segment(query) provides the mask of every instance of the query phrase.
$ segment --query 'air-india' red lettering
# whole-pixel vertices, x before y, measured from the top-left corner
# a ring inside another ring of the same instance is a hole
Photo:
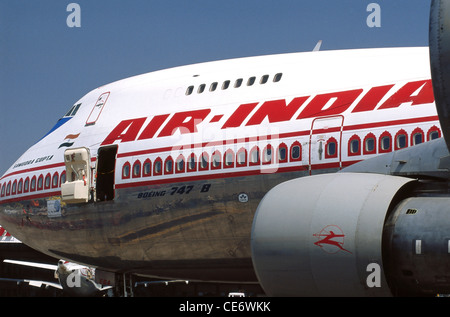
[[[139,137],[139,140],[148,139],[153,138],[156,133],[161,126],[169,116],[169,114],[164,114],[166,115],[159,115],[154,117],[146,127]]]
[[[412,105],[431,103],[434,101],[433,89],[431,80],[424,80],[420,81],[412,82],[406,84],[402,87],[393,95],[380,106],[379,109],[393,108],[398,107],[403,103],[412,102]],[[417,95],[413,96],[413,94],[420,88],[421,88]]]
[[[351,105],[362,92],[362,89],[355,89],[357,90],[352,90],[341,92],[323,94],[315,96],[311,101],[300,114],[297,119],[309,118],[319,116],[326,116],[335,115],[339,114],[348,109]],[[325,106],[331,102],[331,105],[325,108]]]
[[[197,126],[211,113],[211,109],[202,109],[175,113],[168,121],[170,114],[158,115],[153,117],[145,128],[139,134],[147,118],[132,119],[121,121],[106,138],[101,145],[109,145],[116,141],[127,142],[154,138],[171,136],[178,132],[183,134],[199,132]],[[282,99],[278,100],[266,101],[249,117],[259,104],[259,102],[242,104],[232,113],[222,127],[223,129],[240,127],[248,119],[247,126],[257,125],[262,123],[267,118],[269,123],[283,122],[292,120],[294,115],[305,103],[310,98],[305,96],[295,98],[287,104],[286,100]],[[322,116],[338,115],[350,108],[364,90],[361,89],[350,90],[316,95],[301,111],[296,119],[312,118]],[[410,103],[414,105],[434,103],[434,98],[431,80],[419,80],[421,81],[410,82],[401,87],[385,101],[378,109],[386,109],[398,107],[405,103]],[[390,84],[371,88],[358,102],[352,111],[353,113],[371,111],[375,109],[395,85]],[[209,122],[218,122],[224,114],[216,115]],[[157,136],[158,130],[162,131]]]
[[[159,137],[170,136],[176,133],[177,130],[179,130],[181,134],[192,133],[197,132],[197,125],[201,123],[211,111],[210,109],[202,109],[204,110],[189,111],[185,112],[175,113],[174,115],[164,127],[158,136]]]
[[[116,140],[120,140],[122,142],[127,142],[135,140],[139,131],[147,118],[140,118],[138,119],[134,119],[121,121],[106,138],[101,145],[106,145],[113,144]]]
[[[222,129],[238,127],[241,125],[246,118],[258,104],[259,103],[251,103],[249,104],[243,104],[238,107],[238,108],[230,117],[225,123],[222,128]]]
[[[394,85],[388,85],[384,86],[380,86],[371,88],[363,97],[358,103],[352,111],[353,113],[358,112],[370,111],[375,109],[375,108],[379,103],[382,99]]]
[[[246,125],[248,126],[261,124],[263,120],[267,117],[269,122],[272,123],[276,122],[289,121],[295,113],[304,103],[309,97],[299,97],[294,99],[286,106],[286,100],[277,100],[264,102],[262,105],[250,119]]]

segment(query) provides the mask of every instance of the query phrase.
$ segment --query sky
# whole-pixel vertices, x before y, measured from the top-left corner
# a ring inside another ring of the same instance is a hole
[[[195,63],[248,56],[311,51],[319,40],[323,41],[321,50],[383,47],[428,46],[429,0],[188,0],[0,0],[0,176],[4,173],[24,152],[50,130],[78,99],[93,89],[117,80],[161,69]],[[371,9],[370,3],[378,5],[376,9]]]

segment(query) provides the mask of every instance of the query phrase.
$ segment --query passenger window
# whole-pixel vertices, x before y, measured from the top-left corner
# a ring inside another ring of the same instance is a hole
[[[439,132],[437,131],[431,131],[429,134],[429,140],[433,140],[439,138]]]
[[[361,142],[359,136],[355,134],[350,138],[348,146],[348,155],[351,156],[360,155],[361,153]]]
[[[205,84],[201,84],[198,89],[197,92],[198,93],[200,94],[204,92],[206,85]]]
[[[184,172],[185,168],[185,163],[184,158],[181,154],[177,159],[176,164],[176,171],[177,173],[181,173]]]
[[[260,79],[260,84],[266,84],[268,81],[269,75],[266,75],[262,76],[261,81]]]
[[[188,160],[188,162],[187,167],[189,172],[196,171],[196,158],[195,154],[191,154]]]
[[[37,189],[40,190],[44,189],[43,188],[43,182],[44,180],[43,175],[40,175],[38,179]]]
[[[234,85],[234,88],[238,88],[241,87],[243,80],[244,79],[241,78],[237,79]]]
[[[194,89],[194,86],[189,86],[187,89],[185,94],[188,96],[189,95],[191,95]]]
[[[299,159],[301,154],[299,153],[301,153],[300,149],[301,149],[299,145],[294,145],[293,147],[292,145],[291,152],[291,159],[293,160],[297,160]]]
[[[423,141],[423,134],[421,133],[415,133],[413,136],[413,145],[421,144]]]
[[[264,149],[263,154],[263,164],[270,164],[272,162],[273,154],[272,149],[270,145],[269,145]]]
[[[225,154],[224,161],[225,167],[234,167],[234,152],[232,150],[228,150]]]
[[[251,77],[248,79],[247,86],[251,86],[255,83],[256,77]]]
[[[130,164],[127,162],[123,167],[122,174],[122,178],[124,179],[128,179],[130,176]],[[76,177],[72,177],[72,180],[76,179],[74,178]]]
[[[134,163],[133,168],[133,178],[137,178],[141,176],[140,174],[141,172],[141,165],[139,161],[138,161]]]
[[[396,143],[396,148],[399,149],[405,148],[407,146],[406,142],[407,138],[406,135],[402,134],[398,135],[397,134]]]
[[[208,165],[209,157],[207,153],[202,153],[201,158],[200,156],[199,169],[202,170],[206,170],[208,169]]]
[[[327,149],[328,156],[330,156],[330,157],[335,155],[336,153],[336,143],[334,142],[332,142],[328,144]]]
[[[35,191],[36,189],[36,177],[33,177],[30,184],[30,191]]]
[[[218,85],[218,84],[217,82],[213,82],[210,87],[209,91],[212,92],[216,90]]]
[[[231,81],[228,80],[224,81],[224,82],[222,86],[222,90],[225,90],[229,88],[230,82]]]
[[[237,165],[240,166],[246,166],[247,164],[247,153],[245,149],[243,149],[239,151],[237,155]]]
[[[51,177],[49,173],[45,178],[44,184],[44,188],[47,189],[49,189],[51,185]]]
[[[165,174],[172,174],[173,172],[173,159],[170,157],[166,159],[165,164]]]
[[[338,147],[337,141],[335,138],[331,137],[327,142],[325,148],[325,158],[336,158],[338,154],[338,150],[337,145]]]
[[[221,155],[219,151],[215,151],[213,154],[211,159],[212,163],[212,168],[217,169],[221,167]]]
[[[20,179],[18,185],[18,194],[21,194],[23,190],[23,179]]]
[[[370,133],[365,137],[364,141],[364,145],[363,154],[375,154],[376,152],[376,138],[374,134]]]
[[[273,82],[278,82],[280,81],[282,77],[282,73],[277,73],[274,77]]]
[[[358,139],[353,139],[355,140],[351,140],[350,147],[350,152],[353,154],[359,153],[360,145],[360,143]]]
[[[154,175],[161,175],[162,173],[162,160],[159,158],[158,157],[155,161],[154,166]]]
[[[280,145],[278,149],[278,162],[286,162],[287,160],[287,147],[284,143]]]
[[[54,188],[58,187],[59,176],[58,173],[56,173],[53,175],[52,182],[52,188]]]
[[[389,151],[391,147],[391,143],[390,145],[391,140],[389,136],[383,136],[380,141],[380,146],[382,151]]]
[[[375,148],[375,139],[373,138],[370,138],[366,139],[366,141],[365,148],[367,152],[373,152]]]
[[[146,177],[151,175],[151,162],[148,158],[144,163],[143,168],[143,176]]]
[[[258,147],[256,147],[252,149],[250,153],[250,163],[251,165],[255,165],[260,164],[259,150]]]
[[[29,190],[30,181],[28,177],[25,179],[24,186],[24,192],[28,192]]]

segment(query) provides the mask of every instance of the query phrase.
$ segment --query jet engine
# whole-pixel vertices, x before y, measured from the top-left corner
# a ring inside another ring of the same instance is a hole
[[[356,173],[337,173],[300,178],[280,184],[267,193],[259,205],[253,222],[251,243],[253,264],[260,283],[269,296],[356,296],[433,295],[444,292],[450,294],[450,197],[412,197],[419,182],[413,179],[387,175]]]

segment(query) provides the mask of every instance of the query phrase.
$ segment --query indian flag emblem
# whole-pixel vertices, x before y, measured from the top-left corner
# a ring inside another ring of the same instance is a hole
[[[74,144],[74,140],[79,137],[80,133],[76,134],[70,134],[65,137],[64,142],[57,148],[66,147],[70,147]]]

